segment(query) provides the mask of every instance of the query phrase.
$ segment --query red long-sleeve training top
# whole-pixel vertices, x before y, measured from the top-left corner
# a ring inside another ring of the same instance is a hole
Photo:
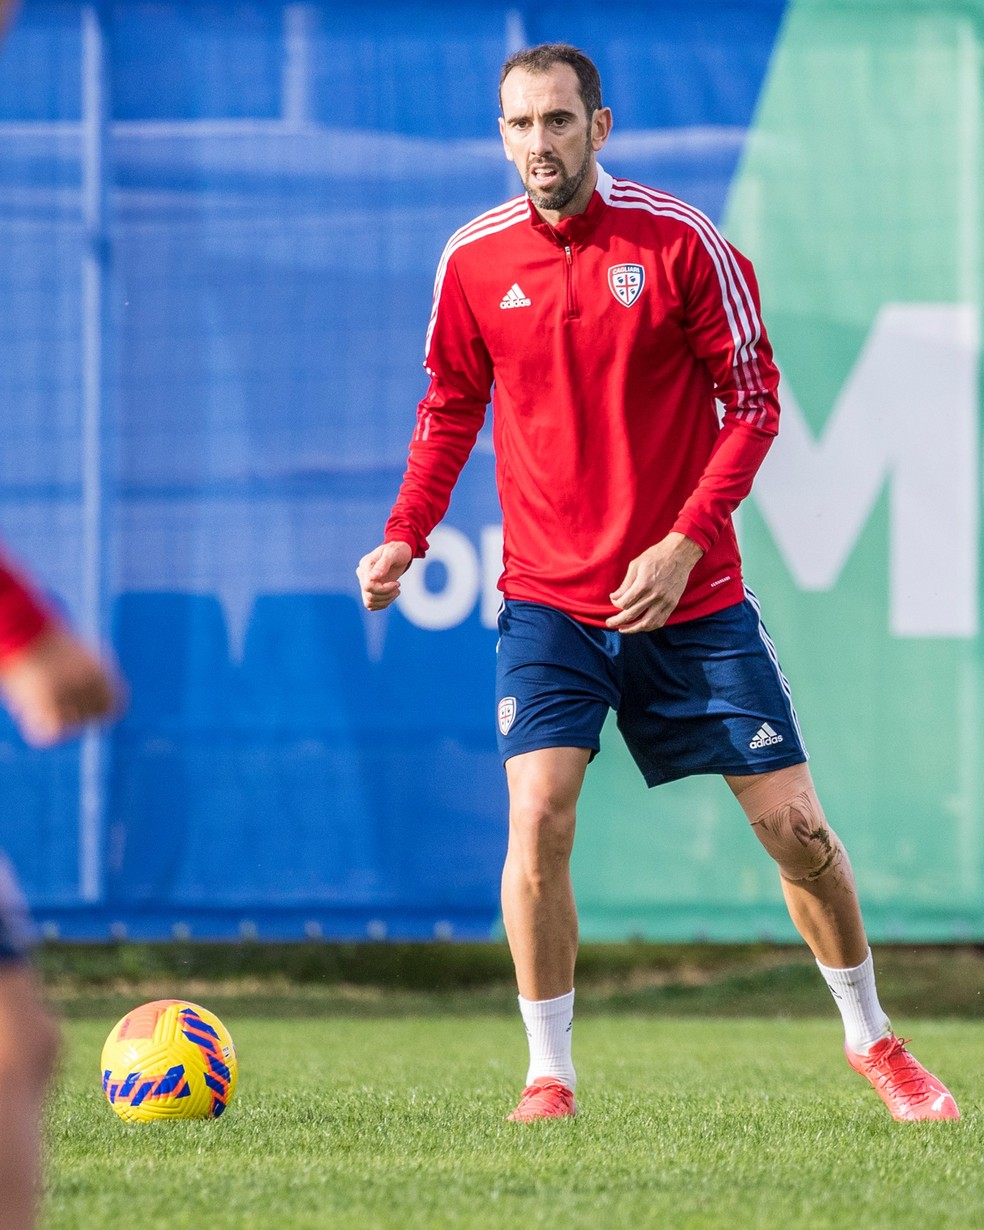
[[[438,269],[424,358],[431,385],[420,404],[403,484],[385,530],[385,539],[405,541],[422,557],[429,534],[445,514],[454,484],[480,430],[491,393],[498,488],[503,512],[504,568],[500,586],[506,597],[543,603],[596,626],[616,612],[608,596],[621,584],[630,560],[674,530],[689,536],[704,550],[670,623],[700,617],[743,600],[742,567],[730,513],[744,498],[778,428],[777,372],[760,318],[758,291],[751,266],[698,210],[664,193],[599,170],[597,188],[585,212],[549,226],[524,195],[482,215],[452,235]]]

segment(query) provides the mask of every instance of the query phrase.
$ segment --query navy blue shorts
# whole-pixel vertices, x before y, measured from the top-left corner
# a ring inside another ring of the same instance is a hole
[[[518,754],[550,747],[582,747],[598,753],[600,733],[609,709],[616,710],[618,727],[649,787],[696,774],[746,775],[774,770],[808,760],[786,682],[753,595],[746,589],[746,600],[711,615],[663,627],[655,632],[626,634],[584,624],[554,609],[531,602],[506,600],[500,613],[496,679],[498,746],[503,762]]]

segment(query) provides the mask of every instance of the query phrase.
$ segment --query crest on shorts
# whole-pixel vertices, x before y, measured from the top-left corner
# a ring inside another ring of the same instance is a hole
[[[642,291],[645,279],[645,271],[643,266],[639,264],[629,263],[610,267],[608,271],[608,280],[609,286],[616,300],[626,307],[630,307],[635,303]]]
[[[507,735],[515,719],[517,708],[516,698],[511,695],[500,700],[498,707],[498,726],[500,731],[503,736]]]

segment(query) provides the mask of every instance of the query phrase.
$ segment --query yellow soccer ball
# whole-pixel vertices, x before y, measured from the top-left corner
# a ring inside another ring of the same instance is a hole
[[[238,1060],[231,1036],[215,1014],[189,1001],[168,999],[145,1003],[126,1014],[111,1031],[101,1052],[102,1087],[111,1106],[121,1118],[134,1123],[171,1119],[204,1119],[220,1117],[230,1102],[238,1082]]]

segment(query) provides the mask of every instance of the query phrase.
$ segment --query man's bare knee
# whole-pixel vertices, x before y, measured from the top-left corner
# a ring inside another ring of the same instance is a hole
[[[575,823],[574,807],[558,807],[550,798],[529,798],[511,805],[509,823],[509,845],[520,857],[529,874],[549,874],[569,861],[573,846]]]
[[[506,762],[510,802],[510,848],[521,853],[524,862],[547,867],[568,861],[573,846],[577,800],[589,753],[581,749],[551,748],[518,756]]]

